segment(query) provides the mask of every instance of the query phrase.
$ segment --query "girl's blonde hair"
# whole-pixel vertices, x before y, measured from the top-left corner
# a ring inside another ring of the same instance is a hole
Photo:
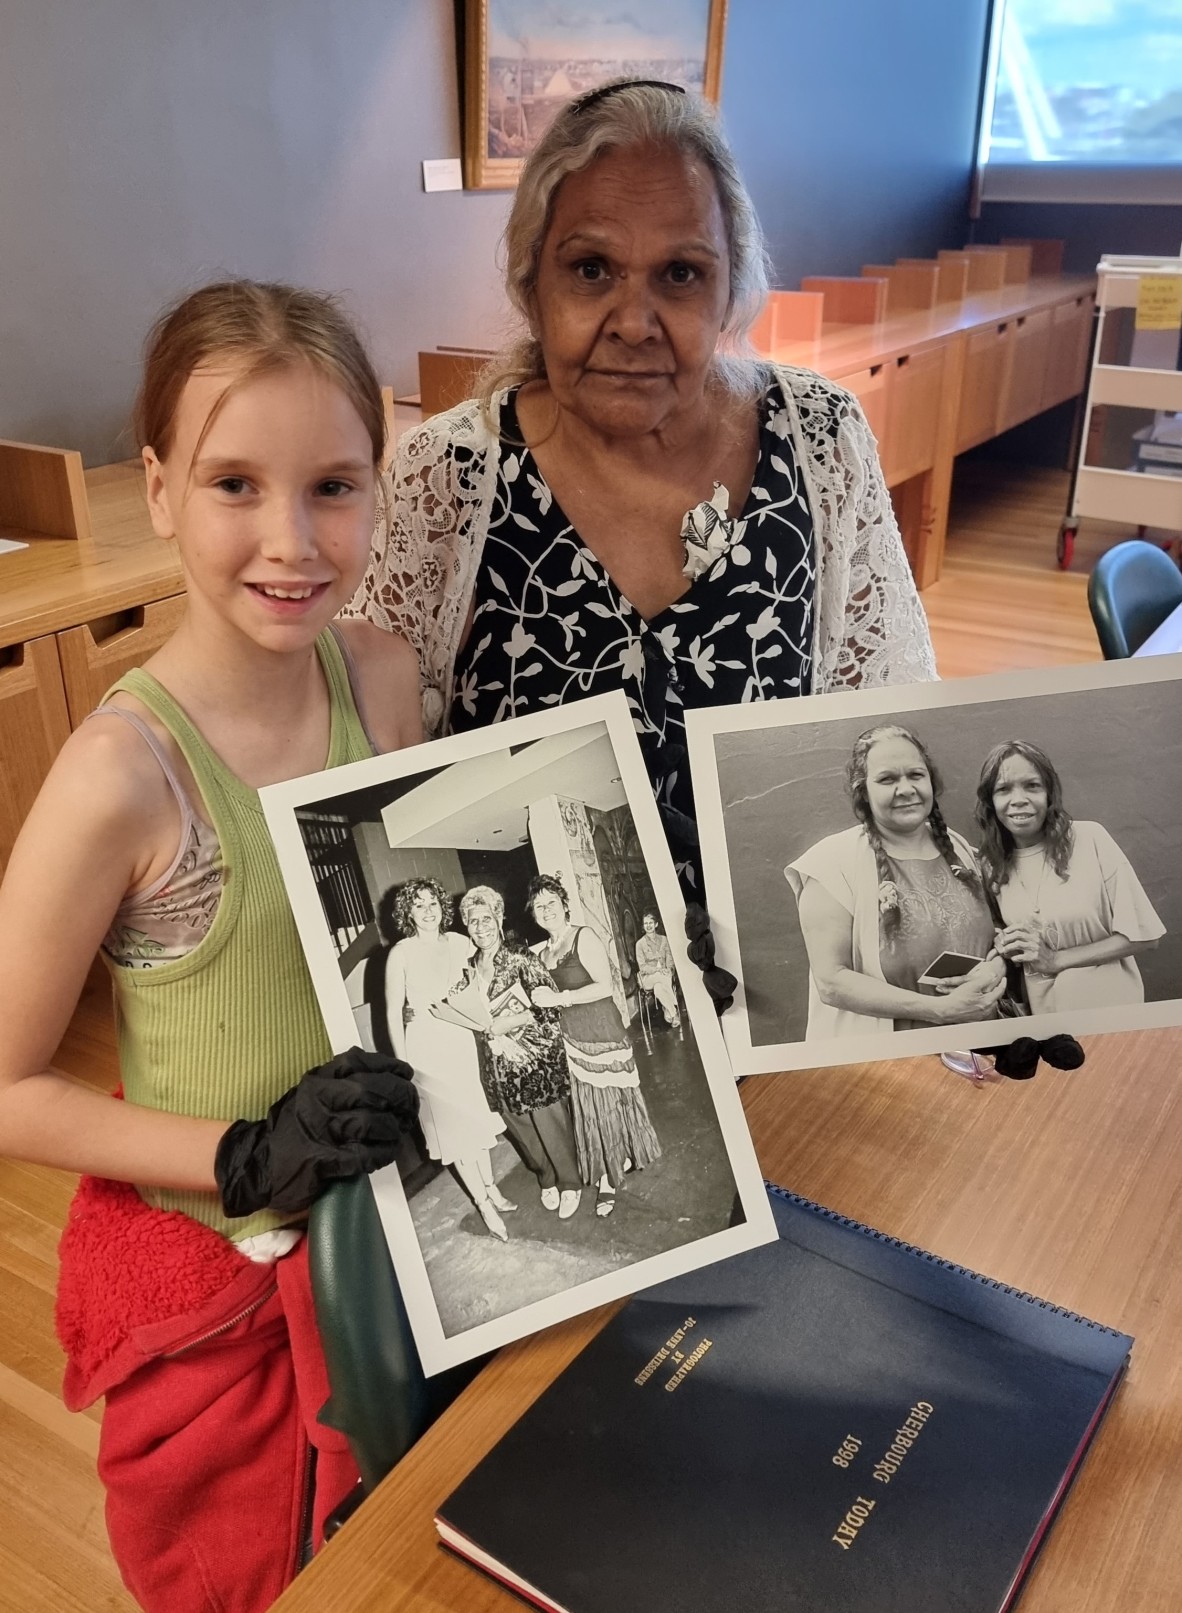
[[[607,152],[649,146],[671,149],[703,164],[714,178],[725,226],[729,255],[729,299],[714,371],[733,392],[754,394],[764,386],[765,368],[755,362],[745,336],[768,295],[770,259],[756,213],[713,109],[700,97],[644,82],[611,80],[611,91],[572,101],[559,112],[525,163],[504,234],[505,284],[510,301],[531,329],[487,367],[479,380],[479,397],[486,412],[494,390],[545,376],[541,344],[534,335],[537,278],[542,248],[561,181]]]
[[[144,373],[132,420],[138,441],[164,461],[172,447],[178,404],[188,378],[200,368],[227,367],[236,371],[204,424],[201,441],[227,400],[238,388],[261,375],[306,364],[341,388],[355,408],[371,440],[375,467],[383,461],[386,426],[380,386],[363,344],[346,316],[331,297],[282,284],[239,279],[213,283],[185,296],[162,315],[149,334],[145,349]]]

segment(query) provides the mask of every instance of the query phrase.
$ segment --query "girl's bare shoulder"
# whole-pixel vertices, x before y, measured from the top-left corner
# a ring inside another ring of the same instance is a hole
[[[373,738],[382,751],[392,751],[420,742],[422,738],[419,659],[405,639],[364,619],[348,618],[337,623],[355,664],[365,716]]]

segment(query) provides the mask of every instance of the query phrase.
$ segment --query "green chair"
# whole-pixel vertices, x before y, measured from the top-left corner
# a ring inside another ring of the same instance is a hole
[[[1128,540],[1103,553],[1088,581],[1088,603],[1105,660],[1131,657],[1182,601],[1182,573],[1167,552],[1147,541]]]
[[[364,1495],[369,1493],[479,1371],[482,1359],[427,1378],[422,1369],[367,1177],[335,1183],[312,1205],[308,1229],[310,1273],[316,1315],[327,1364],[331,1395],[319,1419],[346,1436],[362,1477],[361,1492],[338,1510],[338,1525]]]

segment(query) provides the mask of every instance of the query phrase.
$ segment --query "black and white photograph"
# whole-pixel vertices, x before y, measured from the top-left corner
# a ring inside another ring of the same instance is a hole
[[[370,1179],[426,1371],[440,1370],[563,1317],[764,1241],[771,1235],[766,1201],[714,1011],[696,970],[685,961],[683,907],[624,700],[608,696],[264,790],[264,804],[329,1034],[336,1049],[358,1044],[409,1063],[419,1098],[418,1127],[395,1164]]]
[[[1182,676],[1172,657],[1159,657],[687,713],[706,885],[719,960],[741,977],[736,1002],[723,1020],[728,1047],[738,1075],[1004,1044],[1016,1039],[1182,1024]]]

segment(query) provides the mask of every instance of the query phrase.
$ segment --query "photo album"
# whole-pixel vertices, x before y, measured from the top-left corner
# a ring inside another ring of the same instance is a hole
[[[260,794],[333,1050],[359,1045],[407,1060],[421,1098],[418,1125],[396,1162],[370,1179],[425,1372],[436,1373],[552,1323],[773,1239],[773,1223],[716,1014],[697,969],[686,961],[682,900],[624,697],[612,694],[266,788]]]

